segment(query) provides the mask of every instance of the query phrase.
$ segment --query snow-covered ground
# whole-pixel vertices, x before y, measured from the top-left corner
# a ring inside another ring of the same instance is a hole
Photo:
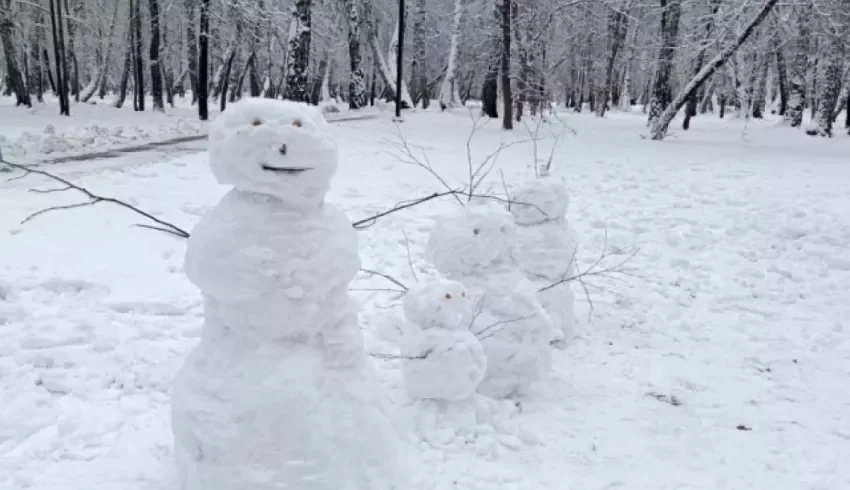
[[[769,122],[698,117],[691,132],[678,131],[662,144],[640,138],[645,120],[638,115],[612,114],[604,120],[564,113],[561,118],[576,134],[566,133],[554,155],[557,172],[567,178],[573,196],[568,216],[580,239],[582,266],[596,259],[604,243],[624,256],[638,249],[628,268],[636,277],[589,277],[592,311],[578,288],[579,339],[564,351],[555,351],[552,377],[535,385],[513,422],[523,429],[516,435],[493,434],[484,427],[466,441],[412,438],[431,477],[410,490],[719,489],[850,489],[850,390],[850,138],[816,139]],[[1,184],[0,199],[0,489],[69,490],[166,490],[171,457],[168,385],[197,340],[202,320],[201,296],[182,274],[184,242],[169,235],[135,227],[137,216],[109,204],[49,213],[21,225],[26,216],[46,207],[80,202],[70,193],[31,193],[30,188],[49,188],[48,182],[34,176]],[[122,198],[187,229],[226,191],[212,180],[203,152],[171,159],[162,155],[65,164],[50,168],[99,193]],[[354,221],[405,200],[443,189],[426,171],[391,156],[398,131],[388,116],[338,124],[343,161],[330,196]],[[416,275],[426,274],[422,253],[432,217],[458,203],[446,197],[386,217],[359,233],[363,266],[414,284],[407,257],[406,233]],[[472,124],[467,114],[411,113],[398,128],[411,144],[423,147],[435,169],[453,185],[467,181],[466,142]],[[361,320],[370,353],[392,355],[401,318],[398,298],[383,291],[353,291],[362,304]],[[498,163],[508,187],[529,176],[533,147],[525,142],[503,150]],[[523,129],[506,134],[494,123],[480,130],[470,144],[473,160],[480,161],[502,143],[528,138]],[[403,394],[399,361],[374,359],[403,422],[412,414]],[[541,130],[538,154],[547,159],[558,122]],[[356,290],[395,287],[380,278],[364,278],[353,285]],[[502,189],[500,174],[492,173],[493,193]]]

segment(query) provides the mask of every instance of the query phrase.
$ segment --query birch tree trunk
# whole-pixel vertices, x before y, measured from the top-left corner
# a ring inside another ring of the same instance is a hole
[[[396,23],[391,40],[386,61],[388,79],[393,80],[392,86],[395,87],[397,83],[395,80],[397,71],[398,45],[398,23]],[[406,84],[403,80],[401,86],[401,108],[408,109],[413,107],[413,103]]]
[[[802,123],[806,97],[806,77],[810,44],[810,30],[811,6],[802,11],[797,13],[797,31],[796,53],[792,65],[789,83],[789,100],[785,120],[792,127],[800,127]]]
[[[441,110],[452,109],[463,105],[460,98],[457,79],[457,58],[461,23],[463,11],[462,0],[455,0],[451,39],[448,60],[448,66],[442,84],[439,98]]]
[[[365,78],[362,66],[362,61],[360,37],[361,18],[356,0],[345,0],[346,4],[348,25],[348,47],[350,67],[350,73],[348,87],[348,98],[349,108],[354,110],[362,108],[366,103],[366,87]]]
[[[296,0],[295,7],[293,14],[296,32],[289,42],[288,53],[286,83],[284,91],[284,99],[302,102],[309,102],[308,72],[311,37],[311,0]]]

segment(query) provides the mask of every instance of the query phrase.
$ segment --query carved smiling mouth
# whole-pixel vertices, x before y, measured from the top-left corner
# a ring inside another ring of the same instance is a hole
[[[267,171],[287,173],[296,174],[307,171],[313,169],[308,167],[277,167],[266,165],[262,165],[262,169]]]

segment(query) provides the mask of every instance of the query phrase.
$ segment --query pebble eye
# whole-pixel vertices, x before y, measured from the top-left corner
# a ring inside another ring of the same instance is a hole
[[[478,228],[474,228],[473,230],[473,234],[475,235],[479,235],[480,233],[480,229]]]
[[[292,126],[297,127],[302,127],[302,123],[301,120],[297,119],[292,122]]]
[[[461,295],[462,297],[466,297],[466,296],[465,292],[462,292]]]
[[[445,299],[449,300],[452,299],[452,295],[450,293],[446,293],[445,295]]]
[[[252,126],[256,127],[262,125],[262,121],[259,119],[254,119],[252,122]]]

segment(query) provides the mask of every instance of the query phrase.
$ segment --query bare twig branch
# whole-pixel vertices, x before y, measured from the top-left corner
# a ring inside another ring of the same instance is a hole
[[[362,268],[361,267],[360,271],[370,275],[377,276],[381,277],[389,281],[403,289],[404,292],[406,292],[410,289],[398,280],[387,274],[383,273],[374,270]]]
[[[23,177],[33,174],[41,175],[64,185],[64,189],[51,189],[40,191],[43,193],[73,190],[81,193],[88,197],[89,201],[65,206],[53,206],[34,213],[26,217],[21,224],[25,223],[36,217],[51,211],[91,206],[103,202],[111,203],[132,211],[156,223],[162,227],[148,227],[162,231],[167,229],[169,233],[185,238],[190,236],[188,232],[172,224],[162,220],[130,204],[115,198],[99,196],[82,187],[49,172],[13,163],[0,158],[0,163],[24,172]]]
[[[405,241],[406,257],[409,268],[412,274],[414,279],[417,283],[419,282],[417,273],[415,271],[412,259],[410,247],[410,241],[408,236],[406,232],[402,231]]]

